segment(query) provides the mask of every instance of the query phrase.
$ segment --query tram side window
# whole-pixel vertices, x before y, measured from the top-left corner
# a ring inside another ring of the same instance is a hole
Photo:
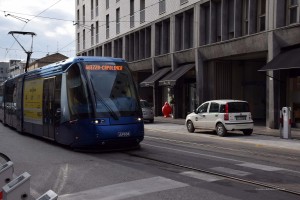
[[[71,119],[77,119],[81,117],[85,117],[89,116],[91,110],[90,105],[88,99],[88,95],[86,87],[86,84],[83,83],[81,76],[80,70],[78,66],[79,65],[74,65],[68,70],[67,75],[67,93]]]
[[[12,109],[14,105],[14,101],[15,97],[14,99],[15,93],[15,85],[13,84],[8,84],[6,88],[5,94],[6,93],[5,103],[8,109]]]

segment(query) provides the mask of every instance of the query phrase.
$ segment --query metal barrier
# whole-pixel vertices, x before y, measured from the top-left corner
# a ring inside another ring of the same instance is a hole
[[[35,200],[57,200],[58,199],[58,195],[54,192],[51,190],[48,191],[40,197],[37,199]]]
[[[3,190],[3,200],[25,200],[29,199],[30,195],[30,174],[26,172],[25,172],[19,176],[11,181],[2,188]]]
[[[1,166],[0,167],[0,200],[28,200],[33,198],[30,195],[30,179],[31,175],[29,173],[25,172],[17,177],[13,179],[14,168],[13,167],[13,162],[9,161]],[[36,200],[56,200],[58,199],[58,195],[50,189]]]
[[[13,166],[13,162],[9,161],[8,162],[4,164],[1,166],[0,167],[0,188],[1,188],[12,180],[14,170]]]
[[[3,198],[3,193],[1,188],[12,180],[14,170],[13,166],[13,162],[9,161],[8,162],[4,164],[1,166],[0,167],[0,200],[4,199]]]
[[[280,112],[280,137],[284,139],[291,139],[291,107],[283,107]]]

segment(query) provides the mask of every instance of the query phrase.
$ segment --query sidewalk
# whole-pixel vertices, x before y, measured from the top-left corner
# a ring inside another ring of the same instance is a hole
[[[265,126],[260,124],[258,125],[254,123],[254,129],[253,134],[260,135],[274,136],[280,138],[280,134],[279,129],[271,129]],[[155,117],[154,122],[155,123],[168,123],[181,125],[185,125],[185,119],[174,119],[170,117],[171,118],[165,118],[161,116]],[[294,128],[292,128],[291,131],[291,139],[295,139],[300,140],[300,129]]]

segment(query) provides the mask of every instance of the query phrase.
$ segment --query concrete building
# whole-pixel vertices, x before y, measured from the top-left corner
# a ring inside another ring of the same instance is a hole
[[[0,62],[0,84],[5,81],[8,77],[9,67],[9,63],[7,62]]]
[[[24,61],[18,60],[10,60],[9,63],[9,73],[8,77],[11,78],[16,76],[22,73],[24,73],[24,68],[26,64]]]
[[[174,107],[174,118],[183,118],[205,100],[230,98],[245,100],[249,102],[252,115],[255,121],[261,121],[269,128],[279,128],[279,110],[284,106],[292,107],[292,119],[293,125],[300,126],[300,60],[299,56],[300,38],[300,0],[108,0],[104,1],[96,0],[75,0],[76,21],[77,55],[122,57],[126,59],[139,85],[139,92],[141,97],[154,103],[156,115],[161,115],[161,108],[165,101],[172,102]]]
[[[31,61],[28,68],[28,71],[36,69],[52,63],[53,63],[67,59],[68,57],[65,56],[59,53],[53,53],[55,54],[47,55],[44,57],[39,59],[35,59],[32,63]]]

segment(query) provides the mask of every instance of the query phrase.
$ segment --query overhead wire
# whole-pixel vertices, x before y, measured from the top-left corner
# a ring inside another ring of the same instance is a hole
[[[48,10],[55,5],[61,1],[63,0],[59,0],[53,4],[42,11],[38,14],[34,16],[26,22],[26,24],[22,27],[21,31],[23,31],[28,23],[33,20],[33,19],[37,17],[43,13]],[[10,48],[11,50],[12,46],[13,47],[16,42],[15,40],[9,49],[6,51],[5,57],[5,59],[8,53]]]
[[[69,21],[73,23],[73,25],[76,25],[77,23],[84,22],[92,24],[96,22],[104,23],[100,25],[99,24],[98,28],[105,26],[106,26],[106,21],[93,20],[89,21],[77,21],[65,19],[55,18],[51,17],[41,16],[40,15],[61,1],[63,0],[59,0],[53,4],[42,11],[36,15],[27,14],[16,12],[0,10],[0,12],[17,14],[27,16],[32,16],[32,18],[28,20],[28,22],[23,26],[21,30],[23,31],[28,23],[34,19],[35,18],[43,18],[52,20],[65,21]],[[57,52],[62,52],[61,50],[69,46],[75,42],[83,37],[83,35],[79,38],[77,38],[71,42],[64,46],[58,49]],[[138,10],[134,12],[120,17],[120,19],[130,16],[131,16],[137,13],[141,12],[141,10]],[[152,4],[151,3],[148,7],[147,5],[143,10],[145,10],[160,3],[161,2],[156,2]],[[8,48],[4,48],[7,49],[5,57],[6,57],[8,53],[15,43],[15,41],[8,50]],[[90,33],[92,29],[86,27],[89,25],[83,25],[90,31],[87,33]],[[130,20],[126,21],[119,20],[118,22],[133,22]],[[114,20],[112,20],[108,22],[111,23],[117,22],[118,21]],[[43,52],[41,51],[34,51],[37,52]],[[146,22],[150,22],[148,21],[143,21]],[[132,21],[134,22],[138,22],[136,21]],[[95,29],[96,27],[92,28]]]

